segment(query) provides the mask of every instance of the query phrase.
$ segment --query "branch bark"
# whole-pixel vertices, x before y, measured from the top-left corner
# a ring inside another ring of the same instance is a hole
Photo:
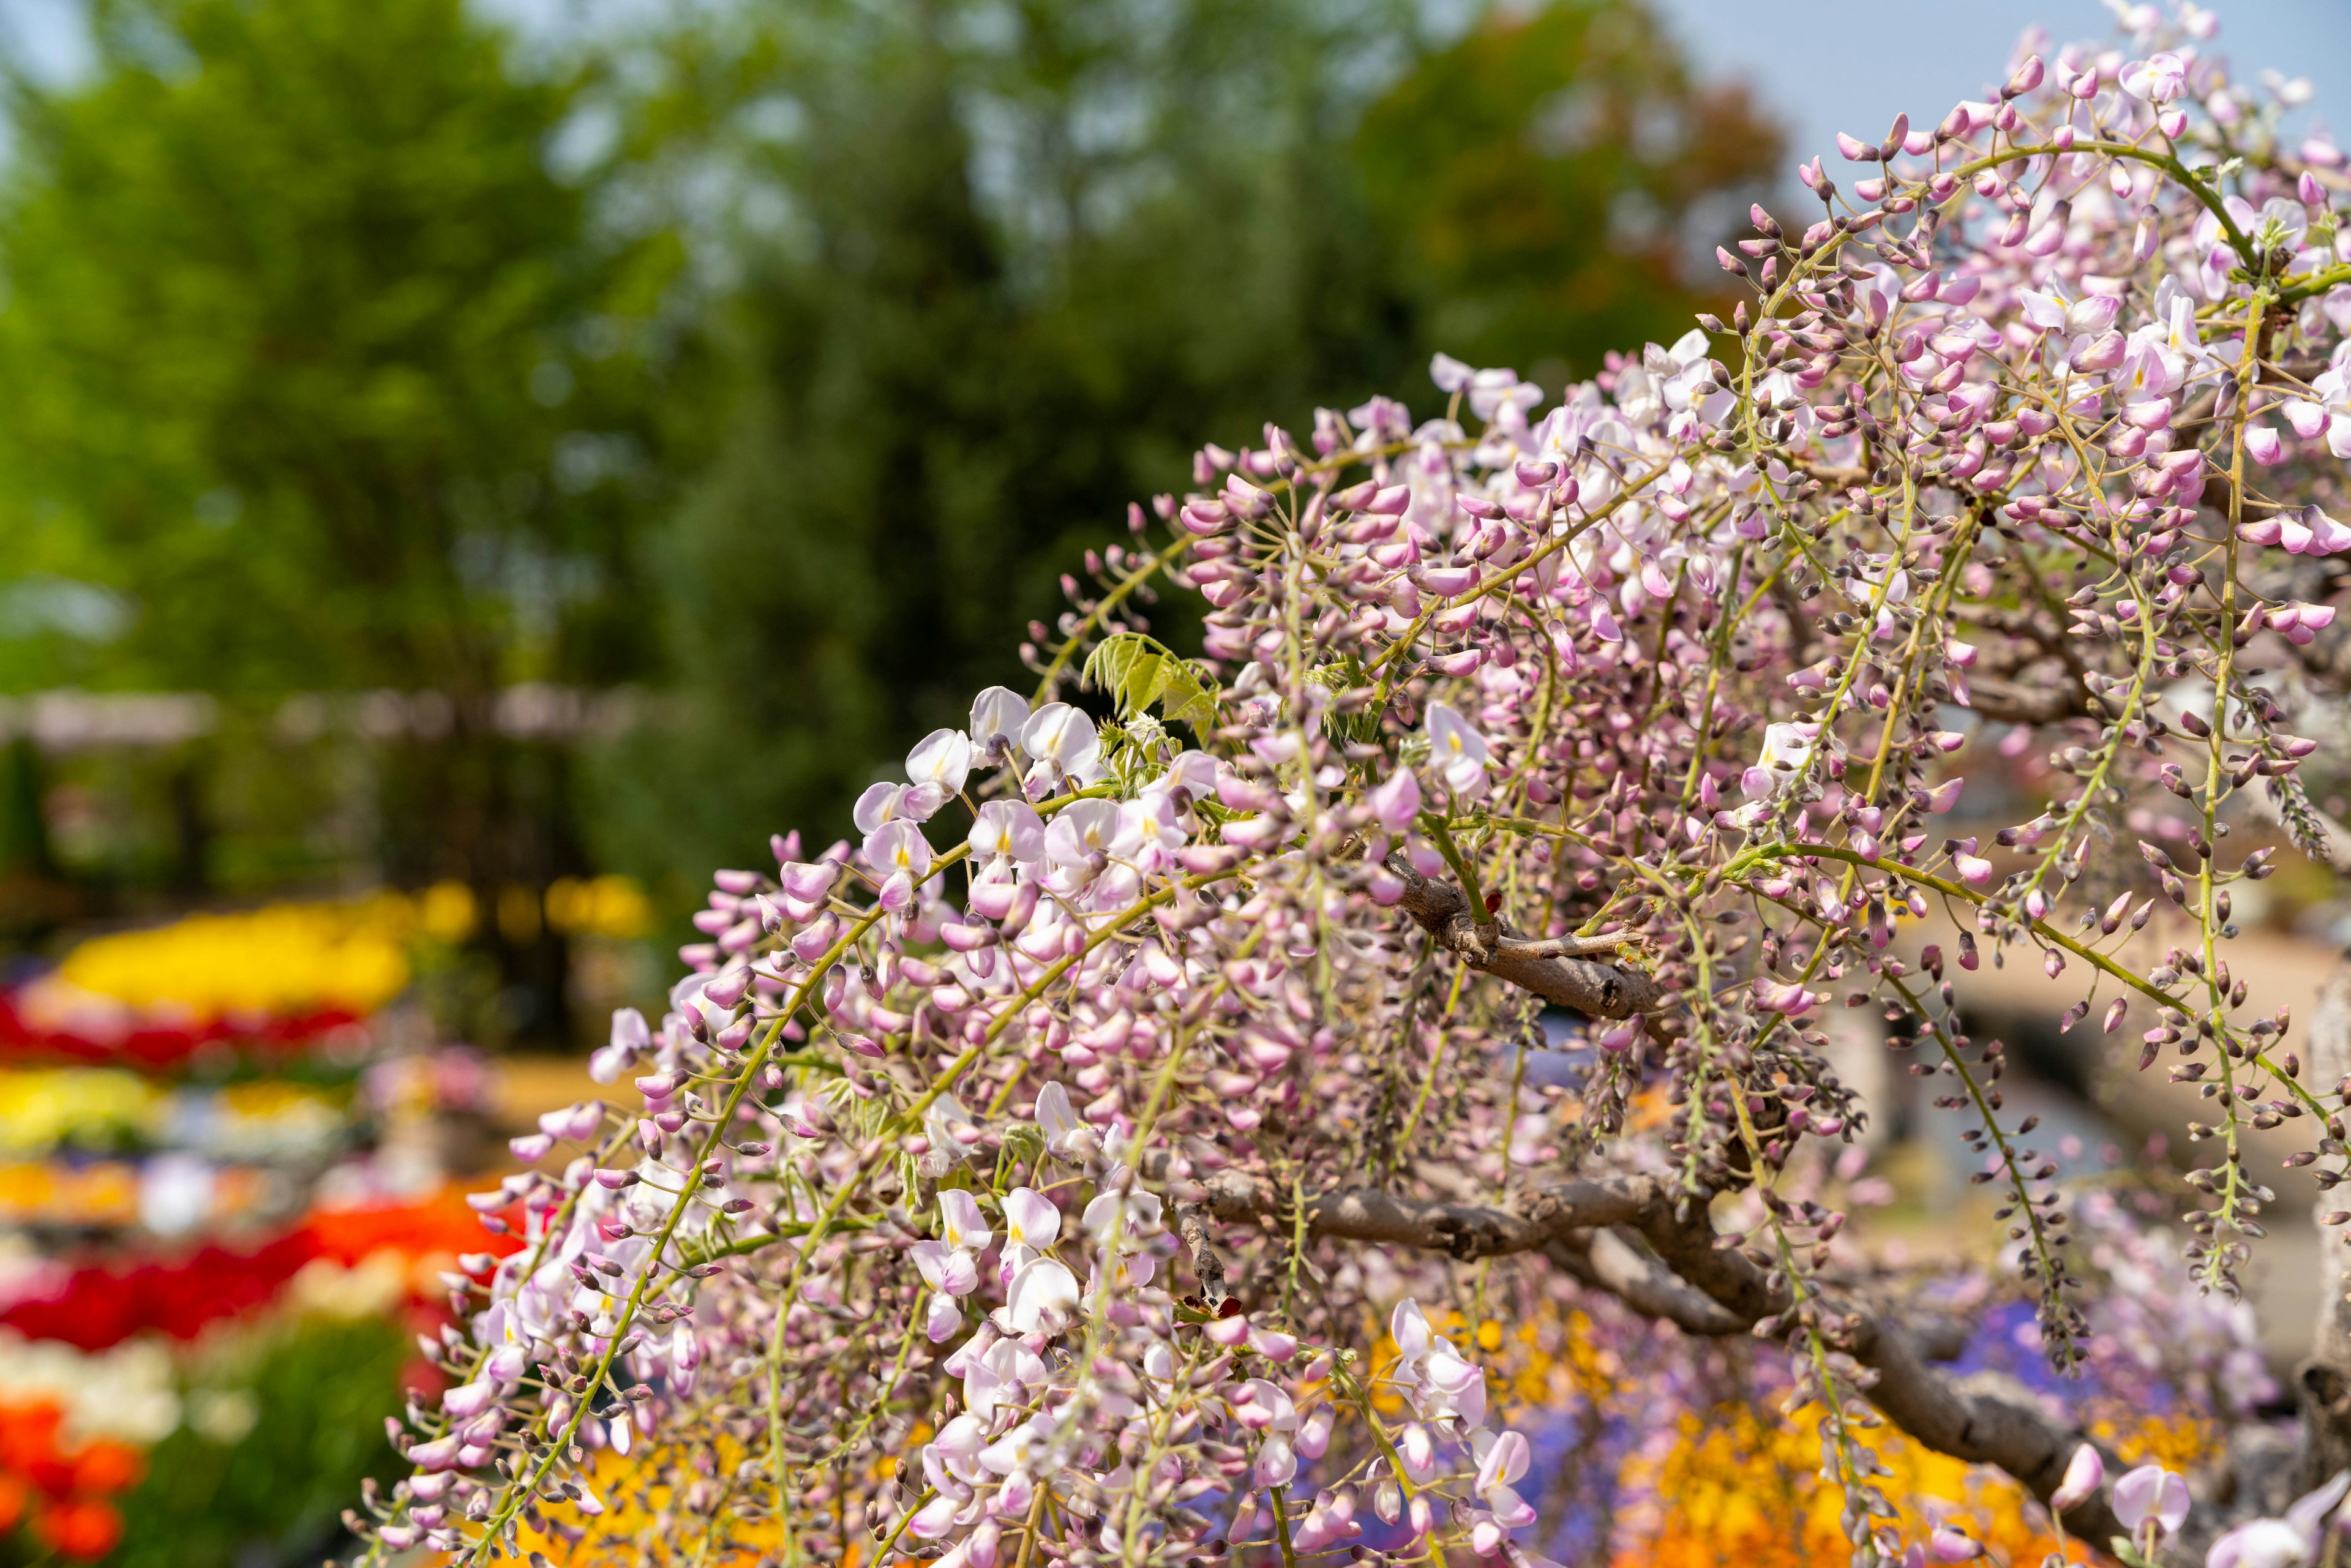
[[[2034,685],[1994,676],[1970,677],[1969,709],[1988,721],[2043,725],[2082,716],[2087,711],[2085,690],[2071,677],[2060,683]]]
[[[1597,1017],[1621,1019],[1658,1012],[1671,1002],[1671,993],[1639,969],[1584,957],[1552,956],[1545,943],[1499,922],[1488,928],[1497,938],[1489,942],[1459,887],[1421,876],[1400,852],[1388,855],[1384,867],[1402,880],[1405,888],[1398,904],[1416,923],[1470,967],[1525,989],[1558,1005]]]
[[[1340,1189],[1307,1198],[1309,1236],[1434,1250],[1465,1260],[1533,1251],[1644,1312],[1710,1337],[1742,1332],[1792,1305],[1788,1291],[1742,1253],[1720,1248],[1708,1211],[1655,1176],[1569,1183],[1531,1195],[1519,1208],[1418,1199],[1378,1189]],[[1869,1396],[1884,1414],[1912,1438],[1949,1456],[2001,1469],[2046,1503],[2085,1436],[2077,1427],[2052,1417],[2031,1392],[1996,1377],[1949,1377],[1928,1364],[1940,1343],[1921,1343],[1861,1301],[1837,1301],[1851,1354],[1876,1375]],[[1268,1222],[1285,1231],[1296,1223],[1277,1190],[1243,1174],[1228,1171],[1186,1189],[1177,1206],[1178,1224],[1207,1288],[1222,1291],[1226,1270],[1196,1221]],[[2124,1533],[2103,1492],[2064,1513],[2067,1530],[2093,1543]],[[1654,1257],[1632,1243],[1634,1232],[1647,1240]],[[2122,1468],[2107,1454],[2110,1474]]]
[[[1549,1244],[1542,1252],[1548,1260],[1585,1284],[1618,1298],[1637,1312],[1671,1322],[1687,1333],[1704,1337],[1721,1337],[1748,1332],[1752,1323],[1698,1291],[1638,1246],[1619,1228],[1572,1232],[1567,1239]]]
[[[1530,1200],[1523,1212],[1474,1204],[1416,1199],[1373,1187],[1323,1193],[1309,1198],[1309,1234],[1316,1238],[1373,1242],[1440,1251],[1460,1261],[1538,1250],[1577,1231],[1639,1220],[1659,1199],[1656,1180],[1645,1177],[1618,1182],[1576,1182],[1550,1189]],[[1227,1172],[1202,1182],[1199,1207],[1221,1223],[1271,1219],[1288,1225],[1280,1196],[1272,1187],[1239,1173]]]

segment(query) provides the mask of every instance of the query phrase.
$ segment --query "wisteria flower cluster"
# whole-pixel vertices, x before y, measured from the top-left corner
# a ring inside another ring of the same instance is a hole
[[[2343,454],[2351,451],[2351,165],[2329,140],[2279,131],[2300,89],[2241,83],[2212,49],[2210,14],[2127,5],[2116,47],[2030,47],[1998,90],[1803,166],[1813,205],[1720,251],[1739,303],[1552,399],[1510,370],[1435,361],[1435,407],[1383,397],[1196,458],[1189,491],[1156,497],[1028,648],[1035,692],[991,688],[855,804],[856,838],[819,849],[783,834],[770,869],[721,872],[661,1021],[622,1013],[594,1070],[634,1099],[555,1114],[517,1154],[574,1158],[479,1197],[485,1224],[527,1243],[455,1283],[462,1324],[431,1345],[455,1386],[392,1427],[412,1470],[353,1514],[373,1561],[420,1543],[472,1564],[525,1553],[524,1530],[579,1537],[631,1486],[659,1521],[634,1541],[643,1560],[931,1561],[967,1568],[1353,1557],[1532,1564],[1545,1538],[1534,1445],[1489,1381],[1476,1307],[1525,1279],[1609,1298],[1696,1344],[1742,1334],[1784,1360],[1788,1408],[1813,1424],[1856,1563],[1965,1559],[1980,1544],[1952,1523],[1905,1542],[1871,1435],[1888,1421],[1926,1448],[2006,1469],[2077,1540],[2159,1558],[2231,1519],[2090,1442],[2060,1403],[1938,1369],[1931,1333],[1855,1266],[1817,1171],[1860,1138],[1876,1109],[1835,1071],[1823,1011],[1842,993],[1896,1021],[1892,1045],[1969,1129],[2044,1353],[2061,1372],[2098,1358],[2102,1269],[2081,1260],[2047,1142],[2002,1105],[2001,1049],[1967,1037],[1953,982],[1990,960],[2074,977],[2088,1015],[2204,1098],[2183,1267],[2227,1301],[2273,1197],[2242,1162],[2246,1129],[2294,1124],[2326,1186],[2342,1179],[2351,1040],[2311,1032],[2308,1061],[2229,966],[2233,905],[2288,852],[2330,852],[2294,717],[2342,692]],[[1970,818],[1955,758],[1985,725],[2047,751],[2054,795],[2008,826]],[[1154,640],[1146,612],[1170,589],[1206,603],[1200,659]],[[2230,1536],[2239,1563],[2315,1529],[2307,1511]],[[2296,1463],[2321,1469],[2351,1438],[2317,1429]],[[2227,841],[2269,822],[2287,840],[2242,854]]]

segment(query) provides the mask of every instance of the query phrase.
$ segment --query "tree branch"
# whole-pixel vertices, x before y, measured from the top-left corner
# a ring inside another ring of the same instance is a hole
[[[1543,1249],[1543,1256],[1584,1284],[1617,1297],[1636,1312],[1671,1322],[1687,1333],[1706,1337],[1719,1337],[1745,1333],[1752,1324],[1688,1284],[1615,1228],[1577,1232]]]
[[[1646,1314],[1672,1322],[1690,1333],[1717,1336],[1740,1332],[1793,1305],[1788,1291],[1740,1251],[1721,1248],[1706,1207],[1656,1176],[1566,1183],[1531,1195],[1517,1208],[1418,1199],[1378,1189],[1339,1189],[1308,1198],[1307,1233],[1313,1238],[1414,1247],[1466,1260],[1533,1251]],[[2074,1450],[2089,1438],[2075,1426],[2052,1417],[2031,1392],[1993,1376],[1952,1378],[1932,1369],[1928,1355],[1947,1348],[1948,1333],[1915,1339],[1856,1300],[1841,1300],[1840,1338],[1876,1377],[1870,1398],[1903,1432],[1939,1453],[2002,1469],[2045,1503],[2061,1482]],[[1277,1190],[1243,1174],[1227,1171],[1188,1188],[1176,1206],[1179,1228],[1207,1291],[1223,1293],[1226,1270],[1208,1241],[1206,1222],[1270,1222],[1285,1230],[1296,1222]],[[2103,1492],[2064,1513],[2067,1529],[2093,1543],[2123,1532]],[[1640,1251],[1620,1227],[1646,1237],[1656,1256]]]
[[[1522,1212],[1480,1205],[1416,1199],[1370,1187],[1320,1194],[1309,1199],[1309,1233],[1315,1238],[1372,1242],[1439,1251],[1461,1261],[1536,1250],[1581,1230],[1638,1220],[1659,1198],[1658,1183],[1646,1177],[1619,1182],[1575,1182],[1533,1196]],[[1290,1224],[1280,1195],[1270,1186],[1229,1171],[1207,1179],[1198,1207],[1222,1223],[1270,1219]]]
[[[1479,929],[1478,915],[1458,886],[1422,877],[1401,852],[1391,852],[1384,865],[1405,883],[1399,905],[1436,939],[1472,968],[1515,985],[1555,1004],[1594,1016],[1619,1019],[1660,1011],[1671,1003],[1671,993],[1638,968],[1561,955],[1572,938],[1549,943],[1499,924],[1499,940],[1489,943]]]
[[[1313,1237],[1416,1247],[1465,1260],[1536,1250],[1642,1312],[1704,1334],[1732,1333],[1789,1309],[1792,1298],[1744,1254],[1719,1248],[1707,1209],[1653,1176],[1605,1182],[1579,1181],[1532,1195],[1520,1209],[1414,1199],[1374,1188],[1324,1193],[1309,1200],[1308,1233]],[[1952,1379],[1932,1370],[1912,1340],[1856,1302],[1847,1302],[1841,1333],[1855,1358],[1876,1375],[1871,1398],[1904,1432],[1939,1453],[2002,1469],[2046,1503],[2085,1436],[2076,1426],[2052,1418],[2030,1392],[1988,1376]],[[1531,940],[1507,928],[1489,943],[1460,888],[1421,876],[1399,852],[1384,862],[1405,884],[1399,906],[1469,967],[1588,1015],[1624,1019],[1664,1009],[1670,993],[1636,969],[1572,957],[1528,956]],[[1280,1194],[1239,1173],[1224,1173],[1204,1184],[1200,1201],[1176,1210],[1205,1289],[1224,1290],[1224,1267],[1186,1210],[1224,1222],[1282,1218]],[[2065,1512],[2067,1529],[2095,1543],[2122,1532],[2103,1491]],[[1624,1237],[1595,1238],[1616,1225],[1638,1228],[1662,1261],[1644,1258]]]
[[[2084,689],[2072,677],[2053,684],[2030,685],[1995,676],[1970,676],[1969,709],[1988,721],[2043,725],[2082,716],[2087,711]]]

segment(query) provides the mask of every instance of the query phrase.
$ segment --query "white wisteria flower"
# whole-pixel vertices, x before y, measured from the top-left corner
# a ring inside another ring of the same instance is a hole
[[[971,738],[962,731],[942,728],[931,733],[911,749],[906,759],[906,773],[912,785],[937,787],[948,797],[961,791],[973,767],[975,748]]]
[[[1046,828],[1037,810],[1024,800],[998,800],[982,804],[967,837],[973,854],[983,862],[1008,862],[1021,864],[1033,863],[1044,855]]]
[[[1430,764],[1456,800],[1473,800],[1485,798],[1490,751],[1485,739],[1457,709],[1442,703],[1430,703],[1426,715],[1425,730],[1430,745]]]

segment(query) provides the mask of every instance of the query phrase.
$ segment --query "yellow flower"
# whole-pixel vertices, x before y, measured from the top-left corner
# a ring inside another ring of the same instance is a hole
[[[74,992],[124,1003],[141,1013],[203,1021],[235,1015],[282,1014],[331,1009],[366,1015],[403,989],[411,975],[405,945],[416,921],[410,901],[396,894],[345,903],[281,904],[242,914],[193,915],[164,926],[98,937],[75,947],[51,977],[33,988],[62,993],[34,998],[36,1008],[71,1010]]]
[[[60,1147],[104,1148],[152,1140],[162,1130],[168,1108],[167,1095],[159,1087],[132,1072],[111,1069],[68,1068],[48,1070],[0,1071],[0,1155],[20,1157],[45,1155]]]
[[[566,935],[592,935],[624,939],[643,936],[652,925],[650,904],[635,880],[623,876],[609,875],[589,880],[560,878],[548,887],[544,900],[549,925]]]

